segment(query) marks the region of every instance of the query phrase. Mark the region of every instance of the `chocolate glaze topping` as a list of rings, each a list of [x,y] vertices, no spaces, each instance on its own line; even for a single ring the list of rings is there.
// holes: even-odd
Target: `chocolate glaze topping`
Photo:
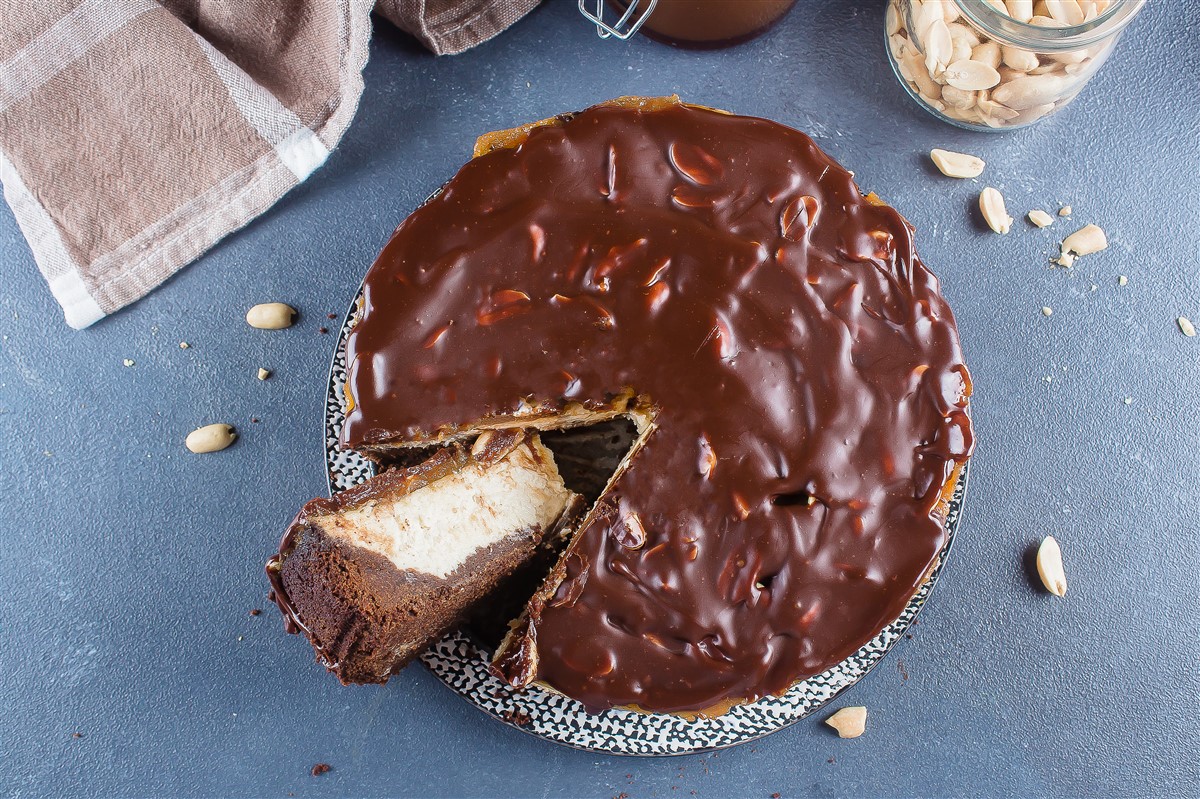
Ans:
[[[667,102],[641,108],[599,106],[531,132],[521,144],[477,157],[398,229],[367,276],[362,317],[347,343],[354,406],[344,429],[344,444],[358,446],[420,440],[533,406],[605,408],[626,388],[652,425],[625,469],[598,502],[543,591],[530,605],[527,626],[497,663],[516,683],[535,678],[595,708],[632,705],[654,711],[697,711],[777,692],[842,660],[895,618],[921,583],[945,540],[937,503],[974,444],[966,407],[970,384],[951,311],[913,249],[912,229],[897,211],[861,194],[849,174],[804,135],[780,124]]]

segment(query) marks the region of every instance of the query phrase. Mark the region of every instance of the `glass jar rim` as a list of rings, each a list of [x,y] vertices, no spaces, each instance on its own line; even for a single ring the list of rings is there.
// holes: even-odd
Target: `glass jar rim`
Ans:
[[[1095,19],[1074,26],[1046,27],[1021,22],[998,11],[986,0],[952,0],[964,18],[991,38],[1022,49],[1045,52],[1057,52],[1081,49],[1100,43],[1114,36],[1128,25],[1145,4],[1147,0],[1115,0],[1112,6]]]

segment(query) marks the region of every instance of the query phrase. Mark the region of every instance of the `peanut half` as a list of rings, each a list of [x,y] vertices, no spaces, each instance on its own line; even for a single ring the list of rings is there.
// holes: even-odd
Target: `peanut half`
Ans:
[[[840,709],[827,719],[825,723],[836,730],[840,738],[857,738],[865,732],[867,709],[863,706],[852,706]]]
[[[199,454],[215,452],[225,449],[233,443],[238,438],[235,430],[230,424],[216,423],[201,427],[188,434],[185,441],[185,445],[191,452]]]
[[[1068,25],[1078,25],[1084,22],[1084,12],[1076,0],[1043,0],[1050,17],[1059,22]]]
[[[1052,216],[1045,211],[1040,209],[1034,209],[1028,212],[1028,218],[1030,222],[1040,228],[1044,228],[1050,226],[1054,221]]]
[[[983,160],[973,155],[944,150],[936,148],[930,151],[931,159],[940,172],[948,177],[959,178],[973,178],[979,176],[983,171],[986,165]]]
[[[980,193],[979,204],[983,217],[990,228],[999,235],[1008,233],[1014,220],[1007,212],[1003,197],[998,190],[992,187],[987,187]]]
[[[246,320],[250,326],[259,329],[274,330],[288,328],[293,324],[297,314],[295,309],[284,303],[273,302],[255,305],[247,311]]]
[[[1067,589],[1067,582],[1063,565],[1061,549],[1054,536],[1047,536],[1041,543],[1037,551],[1036,560],[1037,571],[1043,584],[1048,591],[1056,596],[1064,597]]]
[[[1098,226],[1094,224],[1089,224],[1066,237],[1061,244],[1062,254],[1071,253],[1077,256],[1092,254],[1106,249],[1108,244],[1105,232]]]
[[[990,89],[998,84],[1001,78],[1000,73],[994,68],[984,63],[966,59],[953,62],[943,72],[942,77],[948,85],[962,90],[973,91]]]
[[[1028,23],[1034,17],[1034,0],[1005,0],[1005,4],[1008,16],[1020,22]]]

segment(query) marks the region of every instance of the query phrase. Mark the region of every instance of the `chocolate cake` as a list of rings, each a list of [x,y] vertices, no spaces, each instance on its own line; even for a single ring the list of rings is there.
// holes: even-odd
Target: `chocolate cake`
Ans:
[[[636,439],[496,654],[494,669],[517,688],[537,683],[598,709],[619,706],[651,711],[721,713],[735,703],[780,691],[841,661],[895,619],[928,575],[945,540],[945,502],[974,443],[966,405],[971,389],[952,313],[913,247],[913,230],[898,212],[857,188],[851,175],[802,134],[779,124],[660,99],[633,98],[481,138],[474,159],[398,228],[366,277],[360,314],[347,343],[349,410],[341,443],[381,457],[400,449],[465,442],[486,429],[557,429],[624,417],[636,424]],[[388,596],[386,574],[361,591]],[[313,580],[298,566],[292,593]]]
[[[283,612],[290,632],[304,631],[321,661],[344,682],[382,682],[457,623],[477,603],[578,516],[578,497],[564,487],[550,452],[533,436],[513,430],[481,435],[469,450],[459,446],[444,448],[418,466],[387,471],[344,493],[307,503],[285,533],[279,552],[266,565],[276,602]]]

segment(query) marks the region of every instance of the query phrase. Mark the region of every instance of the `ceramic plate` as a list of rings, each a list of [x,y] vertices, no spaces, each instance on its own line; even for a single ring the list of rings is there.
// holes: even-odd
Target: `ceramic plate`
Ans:
[[[959,524],[967,482],[969,464],[961,472],[951,500],[946,522],[947,541],[940,553],[939,564],[896,621],[886,627],[856,653],[825,672],[795,684],[787,693],[740,705],[718,718],[688,720],[667,714],[647,714],[615,709],[590,715],[578,701],[534,687],[517,694],[488,671],[490,653],[465,632],[452,632],[433,645],[421,658],[421,662],[453,691],[496,719],[543,738],[580,749],[613,754],[651,756],[685,754],[733,746],[773,733],[820,709],[877,665],[913,622],[928,597],[944,565]],[[330,372],[324,422],[326,459],[330,494],[350,488],[374,475],[374,464],[357,453],[340,449],[338,443],[345,415],[344,385],[346,374],[344,346],[361,293],[361,288],[342,325]]]

